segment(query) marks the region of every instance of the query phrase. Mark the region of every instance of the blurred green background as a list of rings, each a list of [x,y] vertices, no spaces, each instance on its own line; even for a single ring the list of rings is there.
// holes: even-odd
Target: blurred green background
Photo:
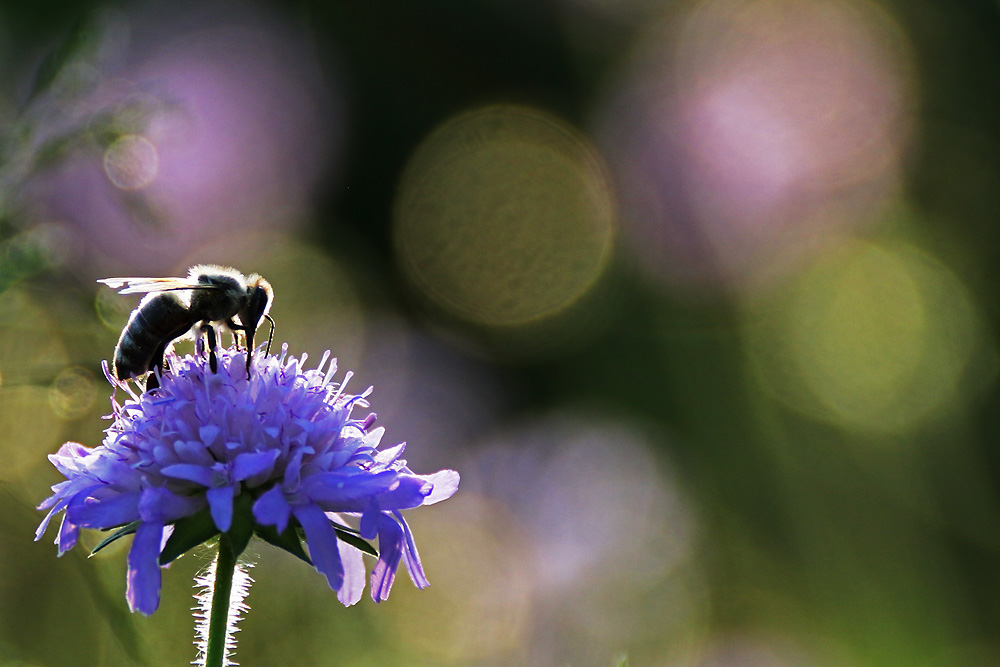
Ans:
[[[89,561],[82,547],[58,560],[50,537],[32,543],[38,504],[60,477],[45,458],[67,440],[99,445],[110,393],[101,371],[135,302],[94,283],[111,275],[183,275],[193,263],[216,262],[266,276],[275,288],[276,340],[316,359],[330,348],[358,392],[368,385],[389,445],[407,440],[409,466],[420,473],[455,467],[464,478],[455,498],[409,516],[432,587],[420,592],[401,574],[389,602],[343,609],[320,576],[288,555],[259,544],[236,659],[243,665],[547,665],[806,666],[983,666],[1000,664],[1000,434],[997,345],[1000,190],[1000,5],[992,0],[507,0],[242,3],[43,2],[0,4],[0,530],[0,665],[169,665],[192,661],[191,580],[209,556],[188,555],[164,573],[163,604],[153,617],[129,616],[124,599],[126,544],[117,543]]]

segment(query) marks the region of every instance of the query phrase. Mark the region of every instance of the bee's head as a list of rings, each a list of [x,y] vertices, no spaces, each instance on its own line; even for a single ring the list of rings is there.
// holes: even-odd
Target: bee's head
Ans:
[[[271,334],[268,339],[268,350],[273,334],[273,322],[268,315],[273,296],[273,291],[269,283],[259,275],[253,274],[247,280],[247,300],[237,315],[241,324],[245,327],[244,331],[247,345],[247,370],[249,375],[250,356],[253,349],[256,330],[265,317],[272,322]]]
[[[255,330],[268,313],[273,299],[273,291],[269,283],[259,275],[253,274],[247,280],[247,298],[245,304],[238,313],[240,323],[250,330]]]

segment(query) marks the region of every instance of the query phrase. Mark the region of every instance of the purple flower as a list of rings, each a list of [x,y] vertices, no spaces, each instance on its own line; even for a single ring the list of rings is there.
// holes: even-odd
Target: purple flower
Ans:
[[[317,369],[303,370],[306,354],[296,360],[284,346],[280,355],[255,354],[248,380],[244,352],[234,348],[219,351],[217,372],[213,373],[202,356],[173,357],[157,391],[136,395],[128,384],[107,376],[114,386],[127,392],[130,398],[120,405],[113,397],[113,421],[101,446],[92,449],[71,441],[49,458],[66,479],[52,487],[53,494],[38,507],[50,510],[35,532],[39,540],[55,513],[64,512],[56,541],[60,555],[76,545],[80,528],[119,529],[94,550],[128,533],[135,533],[128,558],[127,597],[131,609],[148,615],[159,603],[160,567],[204,541],[225,531],[240,552],[253,534],[312,563],[346,606],[358,602],[364,587],[363,552],[379,556],[371,575],[371,597],[377,602],[387,598],[401,559],[418,588],[428,585],[412,535],[400,511],[445,500],[457,490],[460,475],[452,470],[419,476],[408,469],[402,455],[405,443],[381,452],[378,447],[384,428],[372,428],[375,414],[352,420],[353,407],[366,408],[369,390],[360,395],[343,394],[344,385],[331,382],[337,365],[326,352]],[[378,537],[378,553],[366,542]],[[356,530],[345,517],[358,517]]]

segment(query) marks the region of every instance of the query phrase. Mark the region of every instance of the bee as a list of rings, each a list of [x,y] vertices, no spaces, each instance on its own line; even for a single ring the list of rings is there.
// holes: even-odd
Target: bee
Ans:
[[[129,277],[101,279],[97,281],[125,294],[144,293],[143,299],[132,312],[115,348],[113,374],[120,380],[141,376],[157,368],[164,369],[164,355],[174,340],[189,333],[196,337],[204,334],[207,338],[210,366],[213,372],[217,372],[216,343],[216,325],[244,335],[247,352],[246,368],[249,379],[251,356],[256,330],[265,318],[272,325],[267,345],[268,352],[273,336],[274,322],[268,313],[273,299],[273,291],[269,283],[257,274],[245,276],[235,269],[213,265],[199,265],[191,268],[187,278],[168,277],[162,278]],[[155,389],[159,385],[155,371],[146,381],[146,390]]]

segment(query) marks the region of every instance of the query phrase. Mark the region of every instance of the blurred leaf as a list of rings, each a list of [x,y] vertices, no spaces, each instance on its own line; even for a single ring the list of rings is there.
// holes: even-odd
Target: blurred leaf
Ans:
[[[58,164],[70,153],[84,145],[87,133],[77,128],[68,132],[62,133],[47,139],[38,146],[34,153],[30,171],[34,173]]]
[[[16,283],[37,273],[47,267],[50,263],[48,255],[37,235],[30,230],[0,243],[0,293],[4,292]]]
[[[28,104],[39,95],[49,89],[63,71],[75,61],[92,58],[96,53],[100,38],[100,33],[98,17],[97,13],[88,13],[77,20],[59,45],[44,58],[35,77],[32,88],[28,98]]]

